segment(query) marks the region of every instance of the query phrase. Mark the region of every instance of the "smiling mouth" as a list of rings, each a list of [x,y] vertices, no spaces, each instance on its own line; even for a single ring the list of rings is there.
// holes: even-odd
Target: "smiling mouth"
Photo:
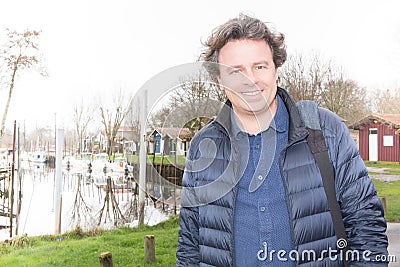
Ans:
[[[261,92],[260,90],[255,90],[257,91],[245,92],[240,93],[246,96],[254,96],[262,93]]]

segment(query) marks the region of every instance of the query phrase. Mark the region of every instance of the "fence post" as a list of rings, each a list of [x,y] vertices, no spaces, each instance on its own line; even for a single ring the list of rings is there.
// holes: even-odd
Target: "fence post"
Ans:
[[[99,257],[100,267],[113,267],[112,256],[113,255],[109,252],[103,252],[105,253],[101,253]]]
[[[144,239],[144,255],[145,261],[146,263],[150,263],[155,261],[155,242],[154,235],[146,235]]]
[[[384,211],[384,214],[387,215],[387,201],[385,196],[383,196],[381,197],[380,198]]]

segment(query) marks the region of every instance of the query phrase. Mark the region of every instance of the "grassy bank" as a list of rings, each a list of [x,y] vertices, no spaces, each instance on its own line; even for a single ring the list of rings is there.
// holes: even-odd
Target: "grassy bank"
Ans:
[[[167,164],[169,163],[174,164],[176,160],[177,165],[184,165],[186,157],[182,155],[177,156],[175,160],[175,155],[164,155],[163,157],[160,155],[147,155],[147,162],[150,163],[159,163],[164,162],[162,163]],[[127,155],[127,159],[129,163],[130,162],[137,163],[139,160],[137,155]]]
[[[390,222],[400,222],[400,180],[391,182],[390,183],[379,181],[380,180],[373,179],[374,184],[380,197],[386,197],[387,205],[387,212],[385,215],[386,220]]]
[[[72,232],[59,236],[27,237],[22,237],[16,241],[15,247],[5,243],[0,243],[0,266],[13,266],[17,267],[26,266],[38,266],[42,267],[47,266],[99,266],[99,261],[98,256],[103,252],[110,251],[112,254],[113,263],[115,267],[119,266],[123,267],[128,266],[175,266],[175,254],[177,241],[178,221],[176,217],[153,227],[143,226],[136,228],[121,228],[109,231],[102,231],[98,232],[84,233],[78,229]],[[144,259],[144,235],[154,235],[156,248],[156,262],[153,264],[145,264]]]
[[[374,179],[373,180],[374,184],[380,197],[386,197],[387,207],[387,212],[385,215],[386,220],[390,222],[400,222],[400,180],[389,182],[384,182]],[[377,174],[394,175],[400,175],[400,163],[396,162],[370,162],[366,161],[365,163],[367,167],[375,168],[368,172],[372,177]]]

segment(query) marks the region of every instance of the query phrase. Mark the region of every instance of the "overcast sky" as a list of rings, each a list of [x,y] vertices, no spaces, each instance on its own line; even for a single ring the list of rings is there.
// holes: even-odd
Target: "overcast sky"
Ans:
[[[35,72],[22,73],[16,83],[6,127],[11,128],[14,119],[22,124],[25,119],[28,129],[37,126],[53,127],[56,113],[59,125],[69,126],[74,103],[82,98],[92,98],[97,95],[108,96],[120,88],[133,93],[156,74],[171,67],[195,61],[201,50],[201,44],[215,27],[242,12],[274,23],[277,30],[286,34],[287,53],[317,51],[326,59],[344,67],[349,76],[370,90],[377,88],[393,88],[400,85],[400,17],[398,13],[400,2],[395,0],[391,1],[270,1],[266,0],[254,1],[211,0],[193,1],[145,1],[117,0],[111,1],[85,0],[54,1],[50,0],[2,1],[0,19],[0,44],[4,43],[3,35],[5,28],[21,30],[26,29],[41,30],[40,45],[50,77],[45,79]],[[3,114],[6,90],[0,91],[0,115]]]

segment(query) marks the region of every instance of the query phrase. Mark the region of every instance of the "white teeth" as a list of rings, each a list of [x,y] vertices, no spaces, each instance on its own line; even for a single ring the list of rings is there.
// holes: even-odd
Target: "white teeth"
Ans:
[[[242,92],[242,94],[249,96],[253,96],[261,93],[261,91],[253,91],[251,92]]]

